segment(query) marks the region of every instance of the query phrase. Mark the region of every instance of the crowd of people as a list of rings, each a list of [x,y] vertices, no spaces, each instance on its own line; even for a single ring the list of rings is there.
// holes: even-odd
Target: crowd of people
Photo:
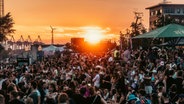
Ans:
[[[8,64],[8,65],[1,63],[0,72],[0,104],[184,104],[184,59],[184,51],[181,49],[170,50],[160,49],[153,49],[143,50],[144,49],[133,50],[127,49],[123,50],[119,50],[118,48],[113,51],[105,53],[102,55],[96,55],[88,53],[63,53],[52,56],[44,57],[44,59],[36,62],[30,65],[17,66]]]

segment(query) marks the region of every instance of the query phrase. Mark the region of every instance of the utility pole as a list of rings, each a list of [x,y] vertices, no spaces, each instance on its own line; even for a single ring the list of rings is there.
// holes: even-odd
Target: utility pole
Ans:
[[[120,51],[122,51],[123,43],[123,35],[121,31],[120,32]]]
[[[132,49],[132,39],[130,35],[130,30],[128,29],[126,29],[126,35],[127,47],[131,49]]]
[[[54,33],[55,28],[54,28],[51,26],[50,25],[52,37],[51,40],[51,45],[55,44],[54,43],[54,35],[53,37]]]
[[[0,18],[4,16],[4,0],[0,0]]]
[[[1,19],[4,15],[4,0],[0,0],[0,17]],[[2,34],[2,28],[0,28],[0,34]],[[6,39],[2,41],[5,41],[4,42],[4,45],[6,45]],[[3,42],[2,42],[2,43],[3,43]]]

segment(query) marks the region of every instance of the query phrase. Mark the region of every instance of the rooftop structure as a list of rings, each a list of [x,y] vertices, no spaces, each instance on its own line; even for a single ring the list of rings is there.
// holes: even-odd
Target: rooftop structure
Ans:
[[[163,16],[165,21],[165,17],[168,16],[169,18],[173,18],[171,19],[175,21],[174,22],[179,24],[184,25],[184,4],[170,4],[172,3],[165,1],[167,0],[164,0],[163,3],[160,3],[156,5],[145,8],[149,10],[149,26],[150,30],[152,30],[156,28],[155,25],[158,22],[159,16]]]

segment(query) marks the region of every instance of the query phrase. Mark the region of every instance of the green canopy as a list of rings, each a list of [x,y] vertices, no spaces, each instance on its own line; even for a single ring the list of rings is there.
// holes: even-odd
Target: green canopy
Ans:
[[[184,26],[176,24],[170,24],[165,26],[164,26],[157,29],[151,31],[144,34],[133,37],[134,39],[139,38],[169,38],[180,37],[184,37]]]

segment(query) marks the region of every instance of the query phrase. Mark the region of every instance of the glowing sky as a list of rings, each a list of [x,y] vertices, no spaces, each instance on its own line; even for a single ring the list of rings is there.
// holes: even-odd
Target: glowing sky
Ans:
[[[162,2],[162,0],[5,0],[5,13],[11,12],[13,18],[15,23],[14,27],[16,30],[14,36],[17,41],[22,34],[25,40],[27,39],[28,35],[30,35],[33,41],[40,35],[42,39],[42,41],[46,43],[50,43],[51,39],[51,32],[50,25],[57,29],[54,32],[54,39],[55,43],[64,43],[69,42],[71,37],[85,37],[90,30],[98,31],[105,35],[109,39],[116,39],[119,34],[119,31],[124,31],[131,26],[130,25],[134,20],[134,16],[133,11],[144,12],[143,20],[143,24],[148,28],[148,10],[145,10],[145,8]],[[172,0],[172,3],[184,4],[184,0]]]

